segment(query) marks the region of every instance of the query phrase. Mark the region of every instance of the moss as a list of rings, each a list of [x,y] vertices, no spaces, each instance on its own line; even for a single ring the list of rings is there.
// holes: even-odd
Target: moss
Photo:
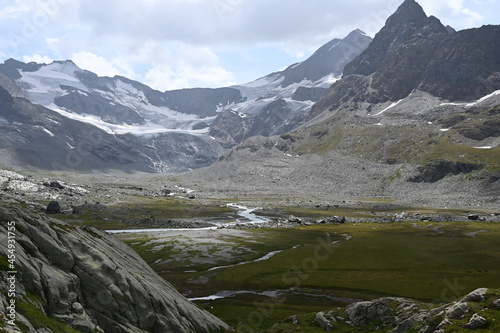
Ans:
[[[11,270],[10,267],[9,261],[7,256],[0,256],[0,270],[7,271]]]
[[[48,316],[36,306],[28,302],[25,302],[18,300],[16,304],[18,309],[21,314],[27,318],[27,319],[35,329],[47,328],[56,333],[78,333],[79,331],[75,330],[61,322],[52,317]]]

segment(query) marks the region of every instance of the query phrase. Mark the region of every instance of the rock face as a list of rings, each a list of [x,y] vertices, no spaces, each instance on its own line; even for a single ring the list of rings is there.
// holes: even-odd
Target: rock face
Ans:
[[[356,326],[364,325],[373,321],[377,319],[385,322],[392,321],[392,315],[393,311],[388,305],[389,302],[396,301],[405,301],[401,299],[391,298],[383,298],[375,301],[359,302],[351,304],[345,309],[345,314],[349,316],[350,321]]]
[[[491,312],[489,320],[485,314],[471,312],[467,300],[482,308],[485,312],[490,311],[486,305],[498,295],[485,288],[481,288],[472,292],[457,302],[441,305],[424,304],[402,298],[383,298],[353,303],[347,306],[342,314],[335,314],[335,310],[328,313],[320,312],[315,315],[312,326],[319,326],[325,331],[349,331],[370,332],[385,331],[393,333],[416,332],[424,333],[439,332],[453,332],[457,330],[452,327],[448,329],[448,326],[460,324],[462,328],[473,330],[495,325]],[[347,321],[343,315],[348,315]],[[299,321],[295,325],[301,325]]]
[[[451,174],[456,175],[463,173],[469,173],[475,170],[481,169],[484,166],[480,165],[472,164],[460,162],[440,161],[435,161],[437,162],[430,163],[424,166],[418,168],[418,174],[410,178],[409,181],[418,183],[419,182],[423,182],[432,183],[437,181],[443,178],[447,175]]]
[[[170,132],[149,136],[137,136],[129,134],[110,134],[90,124],[67,118],[56,112],[30,102],[23,98],[14,97],[0,85],[0,163],[21,168],[37,168],[53,170],[99,170],[114,169],[128,171],[159,172],[178,172],[209,165],[218,159],[224,150],[215,140],[207,136],[193,135],[186,133]]]
[[[329,73],[337,76],[341,75],[346,65],[356,56],[365,50],[371,42],[373,40],[358,28],[342,39],[335,39],[329,42],[320,48],[309,58],[303,62],[289,67],[283,71],[284,78],[282,83],[282,87],[286,87],[294,83],[299,83],[305,79],[313,82],[319,80]]]
[[[55,318],[69,326],[84,332],[220,332],[227,328],[224,323],[191,303],[176,291],[173,286],[158,276],[140,257],[121,241],[93,227],[75,228],[58,221],[39,215],[29,215],[17,208],[3,206],[0,210],[0,254],[7,256],[7,225],[15,222],[16,246],[16,269],[18,270],[17,297],[18,306],[29,303],[39,311]],[[30,323],[31,313],[20,310],[18,319],[34,331],[42,328]],[[7,297],[3,292],[0,296],[2,307],[6,306]],[[2,270],[2,285],[6,280],[6,272]]]
[[[203,167],[215,162],[226,148],[234,146],[249,137],[257,135],[267,136],[284,133],[295,128],[302,123],[313,102],[321,98],[333,81],[341,75],[344,66],[367,47],[372,39],[356,29],[345,38],[331,40],[305,61],[246,85],[213,89],[184,89],[160,92],[138,82],[120,76],[102,77],[78,67],[71,61],[56,61],[50,64],[27,64],[11,59],[0,65],[0,150],[0,162],[7,166],[28,168],[93,170],[114,169],[129,171],[162,172],[180,172]],[[88,148],[81,154],[82,147]]]
[[[417,89],[441,98],[453,101],[468,101],[478,99],[500,88],[500,60],[495,55],[500,53],[500,26],[489,26],[450,33],[436,17],[428,17],[417,2],[413,0],[406,0],[393,15],[388,18],[385,25],[377,35],[367,49],[345,67],[343,79],[335,83],[323,98],[312,109],[313,116],[325,109],[335,109],[347,102],[383,103],[390,100],[395,101],[405,98]]]

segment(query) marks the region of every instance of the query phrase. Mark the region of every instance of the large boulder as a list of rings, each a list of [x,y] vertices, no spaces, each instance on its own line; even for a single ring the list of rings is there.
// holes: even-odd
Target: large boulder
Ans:
[[[460,319],[464,317],[466,313],[467,313],[471,310],[470,309],[467,303],[467,302],[459,302],[449,307],[446,311],[446,317],[453,319]]]
[[[388,304],[393,301],[401,302],[406,300],[396,298],[383,298],[372,301],[368,301],[352,303],[346,308],[345,312],[348,316],[353,325],[358,326],[364,325],[369,323],[375,320],[379,320],[385,323],[386,322],[393,321],[393,317],[392,315],[394,311],[390,308]]]
[[[47,206],[46,212],[49,214],[56,214],[60,213],[61,209],[60,205],[58,201],[50,201],[48,205]]]
[[[14,222],[16,227],[16,267],[19,272],[18,288],[19,302],[31,302],[24,296],[29,292],[40,299],[36,304],[40,311],[59,320],[76,329],[83,332],[221,332],[229,327],[211,314],[200,309],[177,292],[173,286],[159,276],[132,250],[124,243],[101,230],[91,227],[74,227],[42,215],[31,215],[17,208],[0,207],[0,255],[4,256],[8,255],[7,240],[7,222]],[[4,294],[0,294],[0,304],[8,304]],[[2,272],[1,281],[7,281]]]
[[[473,330],[482,328],[486,327],[488,323],[487,319],[475,313],[473,315],[468,323],[462,326],[462,327]]]

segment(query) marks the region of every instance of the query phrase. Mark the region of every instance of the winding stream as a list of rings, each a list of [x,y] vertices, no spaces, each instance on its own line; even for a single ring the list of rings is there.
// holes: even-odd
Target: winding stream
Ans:
[[[257,291],[240,290],[236,291],[221,291],[209,296],[187,298],[191,301],[211,301],[220,299],[229,298],[245,294],[250,294],[269,297],[270,298],[276,298],[289,296],[291,295],[304,297],[308,299],[319,299],[319,298],[335,302],[350,303],[356,302],[363,301],[363,299],[350,298],[346,297],[340,297],[327,294],[319,294],[300,291],[301,290],[271,290],[259,292]]]
[[[231,203],[226,206],[239,210],[237,213],[239,217],[233,222],[229,222],[225,223],[221,222],[213,222],[214,226],[210,227],[198,228],[160,228],[138,229],[130,229],[110,230],[106,230],[106,232],[111,234],[126,233],[147,233],[152,232],[175,231],[188,231],[211,230],[215,230],[219,228],[224,227],[241,224],[258,224],[265,223],[269,222],[269,219],[264,217],[258,216],[252,212],[259,208],[251,208],[241,205]]]

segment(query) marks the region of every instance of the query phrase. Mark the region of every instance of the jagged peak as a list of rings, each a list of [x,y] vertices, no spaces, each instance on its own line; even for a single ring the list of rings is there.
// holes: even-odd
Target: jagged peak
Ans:
[[[361,38],[366,38],[371,39],[365,32],[359,29],[355,29],[346,36],[343,40],[343,42],[351,43],[354,42],[358,41]]]
[[[402,24],[414,23],[418,23],[422,24],[428,17],[423,9],[416,1],[412,0],[405,0],[398,8],[395,13],[390,16],[387,20],[385,26],[392,26]]]

